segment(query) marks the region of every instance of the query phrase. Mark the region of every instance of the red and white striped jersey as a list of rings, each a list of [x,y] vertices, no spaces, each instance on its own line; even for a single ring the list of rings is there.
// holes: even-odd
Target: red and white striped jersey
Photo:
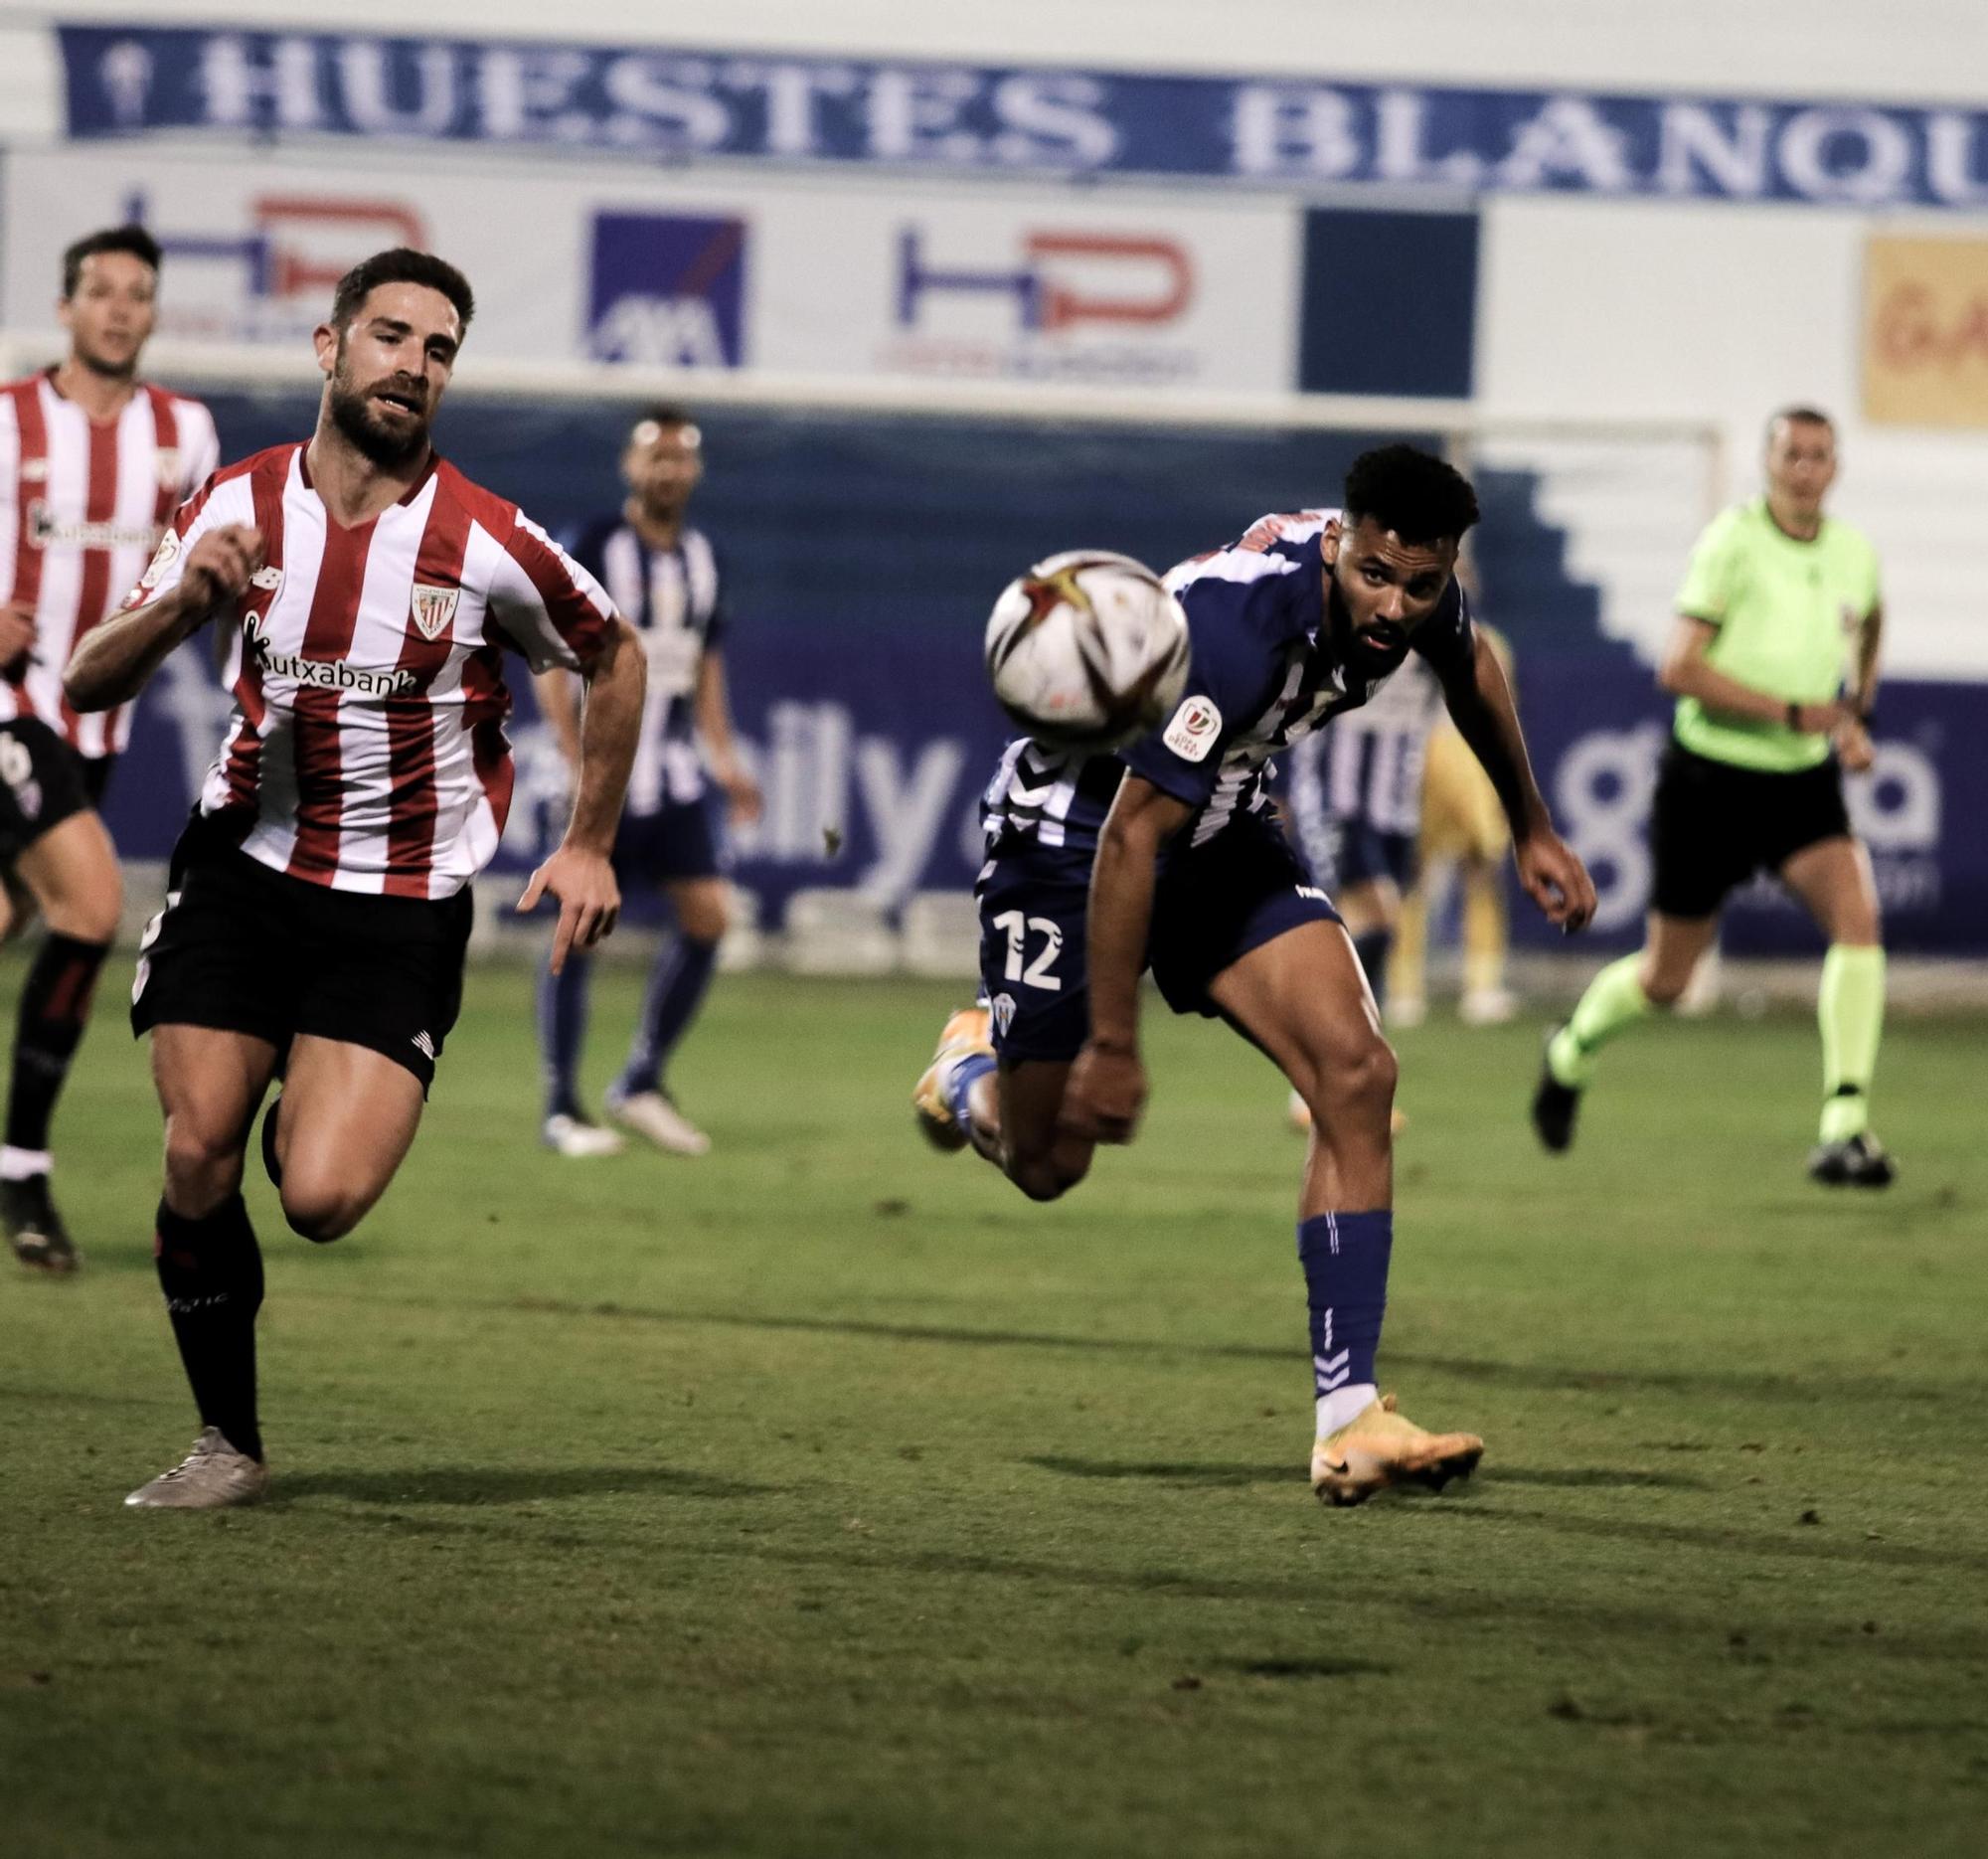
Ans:
[[[520,650],[536,670],[583,668],[604,646],[615,612],[600,585],[516,508],[436,457],[418,483],[378,518],[348,530],[334,525],[309,478],[303,445],[278,446],[222,470],[179,513],[125,607],[141,607],[178,586],[188,551],[207,530],[239,524],[261,531],[264,562],[239,605],[230,729],[200,794],[200,810],[240,828],[242,848],[264,865],[338,890],[430,899],[450,896],[486,865],[496,850],[510,803],[514,771],[503,724],[511,709],[499,648]]]
[[[114,422],[98,423],[56,390],[50,373],[0,386],[0,601],[26,603],[34,608],[39,639],[20,680],[0,679],[0,720],[36,715],[89,759],[120,753],[129,739],[131,706],[83,716],[67,705],[62,677],[78,642],[109,613],[140,573],[174,510],[212,473],[219,461],[215,422],[203,404],[143,384]]]

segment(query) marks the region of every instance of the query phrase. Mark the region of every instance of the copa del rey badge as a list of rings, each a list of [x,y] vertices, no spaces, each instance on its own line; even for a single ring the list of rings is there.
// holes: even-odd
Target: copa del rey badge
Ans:
[[[1182,703],[1161,738],[1165,746],[1183,760],[1197,763],[1206,759],[1219,737],[1222,726],[1222,716],[1217,706],[1205,696],[1191,696]]]
[[[424,640],[435,640],[449,625],[456,614],[460,589],[414,584],[412,595],[412,618]]]

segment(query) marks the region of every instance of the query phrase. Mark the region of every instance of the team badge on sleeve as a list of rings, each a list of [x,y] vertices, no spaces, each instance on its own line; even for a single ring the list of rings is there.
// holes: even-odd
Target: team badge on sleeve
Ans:
[[[433,641],[454,619],[459,599],[459,589],[414,584],[412,596],[412,618],[424,640]]]
[[[1223,721],[1219,709],[1205,696],[1190,696],[1181,705],[1161,736],[1164,746],[1184,760],[1198,762],[1206,759],[1220,735]]]

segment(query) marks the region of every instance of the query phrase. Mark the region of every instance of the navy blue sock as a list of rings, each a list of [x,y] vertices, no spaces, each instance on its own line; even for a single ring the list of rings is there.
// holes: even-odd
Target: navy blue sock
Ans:
[[[1316,1395],[1321,1401],[1341,1389],[1376,1383],[1375,1360],[1383,1325],[1393,1233],[1392,1210],[1349,1213],[1327,1212],[1298,1224],[1298,1253],[1306,1277]]]
[[[1387,959],[1394,937],[1393,930],[1384,928],[1370,930],[1353,937],[1353,943],[1377,1002],[1385,1000]]]
[[[668,1059],[693,1020],[711,980],[718,955],[718,942],[692,939],[679,933],[667,937],[659,950],[645,992],[636,1034],[620,1084],[621,1093],[628,1096],[658,1090]]]
[[[204,1425],[218,1428],[236,1449],[259,1460],[264,1454],[256,1411],[254,1322],[264,1294],[261,1254],[239,1192],[198,1220],[177,1214],[161,1200],[156,1213],[155,1263],[179,1351]]]
[[[580,1115],[577,1076],[586,1031],[591,957],[570,950],[560,975],[551,973],[548,956],[541,968],[537,994],[537,1015],[546,1087],[546,1115]]]

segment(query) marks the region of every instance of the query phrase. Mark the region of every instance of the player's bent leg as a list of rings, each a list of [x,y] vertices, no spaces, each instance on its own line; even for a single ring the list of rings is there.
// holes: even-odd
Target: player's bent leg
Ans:
[[[350,1232],[383,1195],[412,1144],[423,1107],[423,1084],[414,1072],[373,1049],[312,1035],[298,1035],[291,1048],[275,1140],[284,1215],[293,1231],[317,1243],[333,1242]]]
[[[21,1262],[56,1273],[72,1271],[81,1261],[51,1196],[51,1128],[55,1110],[88,1019],[98,975],[114,937],[121,906],[121,881],[112,845],[97,815],[85,809],[63,818],[20,850],[13,873],[49,927],[29,967],[19,998],[4,1134],[0,1141],[0,1221]]]
[[[1857,840],[1838,834],[1801,849],[1780,868],[1783,881],[1802,900],[1828,939],[1818,995],[1818,1019],[1824,1055],[1824,1099],[1816,1146],[1808,1160],[1809,1174],[1824,1185],[1889,1186],[1896,1167],[1869,1127],[1869,1099],[1883,1029],[1886,959],[1882,943],[1881,911],[1868,855]]]
[[[1089,1171],[1095,1145],[1061,1128],[1063,1100],[1071,1068],[1070,1061],[1002,1061],[995,1092],[998,1108],[998,1150],[994,1156],[1005,1175],[1030,1199],[1044,1202],[1056,1200],[1078,1184]]]
[[[272,1043],[245,1033],[184,1024],[161,1024],[151,1031],[151,1058],[154,1083],[165,1120],[165,1201],[180,1216],[198,1220],[240,1190],[248,1131],[277,1067],[278,1053]]]
[[[1312,1111],[1313,1129],[1300,1212],[1304,1219],[1329,1208],[1387,1207],[1392,1199],[1391,1113],[1397,1075],[1396,1059],[1380,1028],[1378,1012],[1348,933],[1336,923],[1320,921],[1301,924],[1244,954],[1209,983],[1213,1003],[1278,1066]]]

